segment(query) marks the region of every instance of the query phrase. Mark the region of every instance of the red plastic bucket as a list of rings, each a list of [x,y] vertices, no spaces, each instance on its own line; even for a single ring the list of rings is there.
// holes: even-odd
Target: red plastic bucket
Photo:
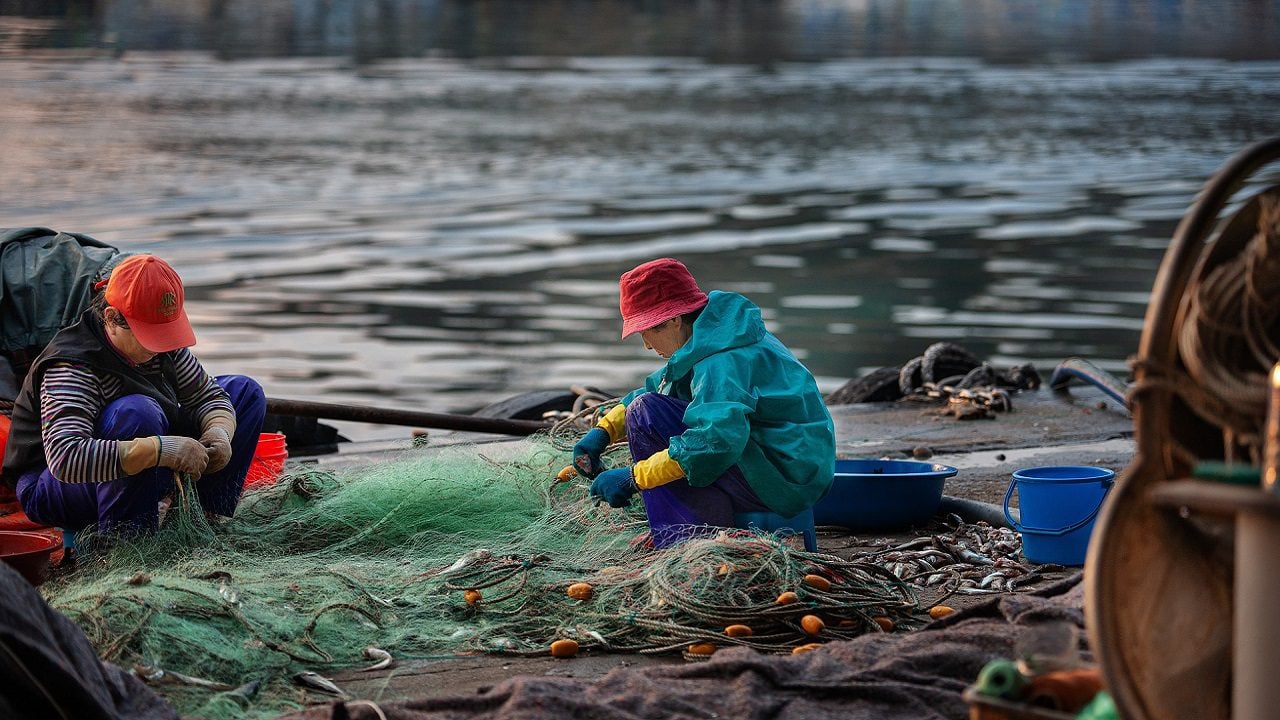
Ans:
[[[6,415],[0,414],[0,462],[2,464],[7,446],[7,440],[10,429],[10,418]],[[11,489],[6,485],[0,485],[0,503],[12,502],[16,501],[16,497]]]
[[[286,437],[281,433],[261,433],[256,450],[245,479],[245,487],[250,488],[273,483],[278,480],[283,470],[284,464],[288,456]]]
[[[56,550],[61,549],[62,543],[56,538],[40,533],[17,531],[0,531],[0,559],[15,569],[29,582],[35,587],[47,580],[50,564],[50,555]]]
[[[8,416],[0,414],[0,461],[2,463],[7,446],[7,439],[9,434],[11,422]]]

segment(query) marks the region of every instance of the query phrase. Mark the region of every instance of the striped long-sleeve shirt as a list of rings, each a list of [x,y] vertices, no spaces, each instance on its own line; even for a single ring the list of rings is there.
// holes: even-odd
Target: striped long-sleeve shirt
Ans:
[[[97,420],[107,405],[122,396],[121,381],[113,375],[95,373],[90,366],[78,363],[60,362],[49,367],[42,380],[40,394],[41,434],[49,467],[53,476],[64,482],[77,483],[110,481],[125,476],[119,460],[118,441],[94,438]],[[199,420],[215,409],[235,413],[226,393],[186,348],[173,352],[179,401],[201,425]],[[137,367],[145,372],[158,366],[161,359],[157,357]]]

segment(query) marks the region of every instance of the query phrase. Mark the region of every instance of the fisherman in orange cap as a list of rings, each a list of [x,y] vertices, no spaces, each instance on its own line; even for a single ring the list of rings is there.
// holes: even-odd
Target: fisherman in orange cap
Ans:
[[[184,308],[184,286],[174,269],[154,255],[140,254],[120,260],[105,283],[105,292],[81,316],[79,321],[57,333],[33,363],[15,402],[2,479],[15,487],[21,507],[33,521],[74,531],[96,524],[99,532],[110,535],[153,531],[157,528],[160,501],[174,491],[175,474],[193,479],[195,494],[207,515],[231,516],[237,506],[267,408],[260,384],[244,375],[210,376],[188,349],[197,342]]]
[[[759,308],[739,294],[719,291],[703,293],[684,264],[666,257],[642,264],[620,276],[620,302],[623,338],[639,332],[646,346],[667,361],[646,379],[644,386],[626,395],[574,448],[574,465],[592,479],[591,494],[615,507],[625,507],[636,493],[643,499],[654,545],[661,548],[714,527],[733,527],[734,514],[770,511],[789,518],[803,512],[828,490],[834,478],[834,424],[812,375],[763,324]],[[610,443],[626,439],[634,462],[626,467],[605,470],[600,456]]]

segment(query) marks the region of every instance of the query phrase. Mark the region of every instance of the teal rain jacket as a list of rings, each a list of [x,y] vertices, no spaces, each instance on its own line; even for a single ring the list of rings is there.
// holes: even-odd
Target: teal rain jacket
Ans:
[[[820,498],[833,483],[835,454],[833,421],[813,377],[782,342],[766,330],[758,307],[739,294],[712,290],[708,303],[693,325],[691,339],[668,359],[666,365],[646,378],[645,385],[622,398],[625,405],[642,392],[657,392],[690,401],[683,418],[688,429],[670,441],[670,455],[685,471],[688,482],[695,487],[709,486],[732,465],[737,464],[751,487],[771,510],[787,518],[804,511]]]

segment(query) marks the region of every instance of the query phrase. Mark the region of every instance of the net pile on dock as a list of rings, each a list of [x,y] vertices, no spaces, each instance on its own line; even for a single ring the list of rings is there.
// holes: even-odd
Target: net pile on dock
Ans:
[[[698,642],[744,645],[771,652],[878,630],[885,618],[904,628],[920,622],[912,589],[881,567],[798,550],[783,540],[733,530],[656,552],[643,546],[647,527],[638,502],[628,511],[613,510],[588,498],[586,480],[554,483],[555,471],[567,464],[570,454],[545,437],[514,443],[417,452],[348,471],[295,473],[245,497],[234,519],[210,527],[191,492],[180,493],[159,534],[94,550],[95,540],[88,537],[78,570],[45,587],[49,602],[82,627],[103,659],[153,675],[153,682],[193,676],[217,683],[218,689],[175,682],[156,686],[186,717],[268,717],[294,707],[305,698],[292,679],[296,674],[369,666],[378,648],[400,661],[480,653],[545,654],[555,639],[574,639],[581,648],[622,652],[676,652]],[[803,615],[820,616],[826,628],[813,637],[800,626]],[[587,599],[571,598],[566,589],[583,581],[592,587]],[[750,626],[750,636],[727,637],[726,625]],[[795,592],[794,603],[777,602],[785,592]]]

